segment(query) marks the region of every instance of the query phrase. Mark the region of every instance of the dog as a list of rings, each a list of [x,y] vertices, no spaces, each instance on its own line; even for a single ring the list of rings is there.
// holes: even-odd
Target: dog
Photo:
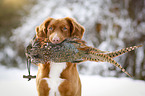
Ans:
[[[77,69],[77,64],[68,62],[59,63],[51,62],[47,62],[44,64],[38,64],[38,71],[36,79],[37,90],[38,92],[38,96],[81,96],[81,83]],[[57,19],[51,18],[49,17],[39,26],[36,27],[36,37],[43,37],[48,38],[50,42],[54,44],[58,44],[65,40],[65,39],[74,37],[79,38],[81,39],[83,35],[85,30],[83,26],[82,26],[73,19],[68,17]]]

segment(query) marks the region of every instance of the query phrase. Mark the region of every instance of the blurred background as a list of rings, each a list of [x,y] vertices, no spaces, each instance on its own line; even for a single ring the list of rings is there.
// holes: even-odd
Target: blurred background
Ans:
[[[25,69],[26,67],[25,48],[28,44],[35,34],[35,27],[40,25],[46,18],[51,17],[56,18],[71,17],[76,19],[79,23],[85,27],[85,33],[83,39],[87,41],[88,45],[98,48],[105,51],[114,51],[123,48],[131,46],[143,44],[144,46],[136,50],[120,56],[114,59],[125,68],[130,74],[134,76],[135,79],[145,80],[145,0],[0,0],[0,65],[5,67],[11,68],[15,67],[21,69]],[[100,63],[92,62],[85,62],[78,65],[78,69],[80,74],[93,75],[109,76],[122,77],[126,76],[121,70],[113,66],[112,64],[99,62]],[[38,68],[33,65],[36,69]]]

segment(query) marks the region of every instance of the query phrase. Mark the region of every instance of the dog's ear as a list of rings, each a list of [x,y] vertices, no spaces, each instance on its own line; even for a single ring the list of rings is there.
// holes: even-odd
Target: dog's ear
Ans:
[[[45,37],[46,39],[47,35],[47,28],[50,22],[53,18],[47,18],[41,25],[36,27],[35,29],[36,33],[36,37]]]
[[[40,27],[42,25],[38,26],[35,28],[36,33],[36,37],[43,37],[45,35],[43,31]]]
[[[70,33],[71,37],[83,38],[82,37],[85,30],[84,27],[77,23],[74,19],[68,17],[64,18],[71,24],[71,35]]]

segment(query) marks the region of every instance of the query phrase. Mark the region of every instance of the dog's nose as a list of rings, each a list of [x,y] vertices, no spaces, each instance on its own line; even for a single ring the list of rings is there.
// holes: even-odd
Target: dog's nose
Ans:
[[[60,43],[60,38],[59,37],[55,37],[53,38],[52,39],[52,43],[56,44]]]

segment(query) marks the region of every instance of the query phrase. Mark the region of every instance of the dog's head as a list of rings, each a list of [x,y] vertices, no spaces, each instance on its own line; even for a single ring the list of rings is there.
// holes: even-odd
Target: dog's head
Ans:
[[[74,20],[71,18],[68,17],[60,19],[49,18],[44,21],[41,25],[36,27],[36,37],[41,37],[48,38],[50,42],[54,43],[52,44],[56,44],[60,43],[66,39],[69,38],[73,37],[82,38],[84,32],[84,28]]]

